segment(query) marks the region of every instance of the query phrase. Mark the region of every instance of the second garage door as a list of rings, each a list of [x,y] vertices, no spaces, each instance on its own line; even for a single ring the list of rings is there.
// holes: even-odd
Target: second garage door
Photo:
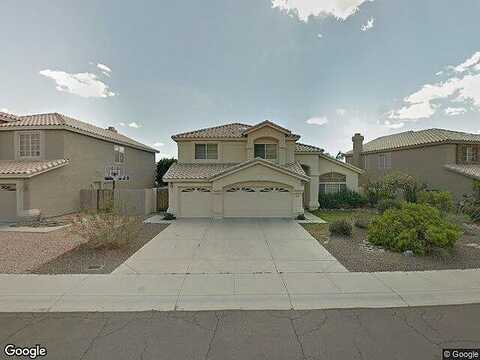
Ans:
[[[292,217],[292,194],[288,188],[280,187],[233,187],[228,189],[224,193],[224,217]]]

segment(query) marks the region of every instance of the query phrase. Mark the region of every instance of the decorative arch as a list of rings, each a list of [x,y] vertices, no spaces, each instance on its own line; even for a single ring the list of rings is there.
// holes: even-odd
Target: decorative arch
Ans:
[[[319,176],[319,194],[337,193],[343,191],[347,190],[346,181],[346,175],[336,172],[329,172]]]
[[[319,182],[328,183],[336,183],[341,182],[346,183],[346,176],[347,175],[336,172],[331,172],[323,174],[319,178]]]

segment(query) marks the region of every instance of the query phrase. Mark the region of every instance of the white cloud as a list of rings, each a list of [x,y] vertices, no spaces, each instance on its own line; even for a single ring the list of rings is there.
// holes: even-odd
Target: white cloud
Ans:
[[[310,16],[316,17],[321,16],[333,16],[339,20],[345,20],[359,10],[360,5],[368,1],[374,1],[372,0],[271,0],[272,8],[277,8],[285,12],[291,16],[297,17],[300,21],[307,22]]]
[[[109,86],[99,80],[95,74],[89,73],[79,73],[73,74],[61,71],[46,69],[39,72],[43,76],[53,79],[56,83],[56,88],[58,91],[65,92],[81,96],[87,98],[93,97],[96,98],[103,98],[115,96],[115,93],[109,90]]]
[[[6,113],[13,114],[9,109],[5,108],[0,108],[0,112]]]
[[[405,126],[405,123],[403,122],[393,123],[388,120],[386,120],[384,124],[384,126],[390,129],[399,129]]]
[[[328,123],[328,119],[326,117],[322,116],[320,117],[313,117],[306,120],[306,123],[312,125],[317,125],[321,126],[326,124]]]
[[[461,77],[451,77],[445,81],[432,84],[426,84],[421,89],[403,99],[405,104],[400,110],[391,111],[389,117],[392,119],[402,119],[417,120],[423,118],[428,118],[435,114],[436,110],[441,107],[440,102],[444,105],[450,102],[456,104],[463,103],[471,105],[474,108],[480,109],[480,74],[468,74]],[[476,54],[455,68],[457,72],[463,72],[471,67],[475,64]],[[480,52],[475,53],[480,55]]]
[[[367,22],[367,23],[361,26],[361,31],[365,32],[373,28],[374,26],[375,19],[372,16]]]
[[[317,38],[320,38],[318,39],[323,38],[323,34],[319,33],[317,34]]]
[[[336,109],[336,111],[337,115],[342,116],[346,115],[347,114],[347,110],[342,108],[340,108]]]
[[[123,127],[127,125],[123,122],[120,122],[119,125]]]
[[[141,126],[141,125],[135,122],[132,122],[128,124],[129,127],[134,128],[140,128]]]
[[[101,73],[108,77],[112,77],[111,76],[112,71],[111,68],[106,65],[101,63],[97,63],[97,68],[100,69]]]
[[[439,76],[443,74],[443,71],[439,71],[434,74],[437,76]]]
[[[467,109],[462,107],[457,108],[451,107],[447,107],[444,111],[446,115],[453,116],[462,114],[466,113]]]
[[[160,142],[156,142],[152,145],[155,147],[161,147],[165,145],[164,143]]]
[[[474,67],[476,70],[480,69],[480,51],[478,51],[475,53],[469,58],[462,63],[458,65],[453,68],[456,72],[460,72],[461,73],[466,71],[473,67],[474,65],[478,65]]]

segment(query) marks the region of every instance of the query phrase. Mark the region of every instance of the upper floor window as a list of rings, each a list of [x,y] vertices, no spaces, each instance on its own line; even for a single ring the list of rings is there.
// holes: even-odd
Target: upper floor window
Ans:
[[[18,134],[18,153],[20,158],[39,158],[41,155],[41,138],[39,132],[23,132]]]
[[[218,144],[195,144],[195,159],[206,160],[206,159],[211,160],[219,159],[218,158]]]
[[[379,154],[378,157],[378,168],[381,169],[390,169],[391,167],[391,153],[386,153],[382,154]]]
[[[114,146],[114,159],[115,163],[124,163],[125,161],[125,149],[123,146],[115,145]]]
[[[275,144],[255,144],[254,147],[254,157],[256,158],[260,158],[269,160],[273,160],[277,159],[277,145]]]
[[[477,154],[475,150],[472,146],[467,146],[463,149],[465,149],[464,154],[464,159],[462,159],[466,162],[473,162],[477,160],[476,157]]]

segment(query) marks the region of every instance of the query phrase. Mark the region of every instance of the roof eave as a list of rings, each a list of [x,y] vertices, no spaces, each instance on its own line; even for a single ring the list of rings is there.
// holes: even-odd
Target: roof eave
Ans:
[[[40,175],[49,171],[61,168],[69,164],[69,161],[66,161],[66,162],[53,166],[43,170],[31,173],[27,173],[7,174],[0,174],[0,179],[4,178],[13,179],[11,178],[27,179],[31,178],[35,176]]]

